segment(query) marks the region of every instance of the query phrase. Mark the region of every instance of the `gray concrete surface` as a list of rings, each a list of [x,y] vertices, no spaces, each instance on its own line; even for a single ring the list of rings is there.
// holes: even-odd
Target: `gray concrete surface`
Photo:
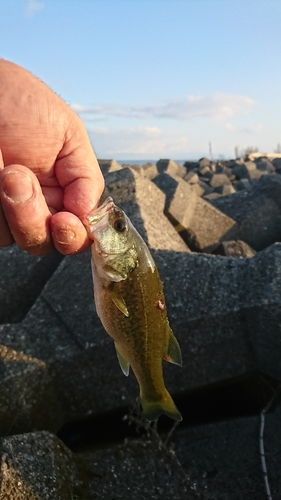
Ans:
[[[175,431],[174,444],[177,458],[154,441],[137,440],[79,454],[82,464],[48,431],[56,432],[64,423],[131,405],[139,390],[132,374],[126,379],[120,370],[112,341],[104,331],[94,310],[90,261],[90,253],[64,258],[57,254],[36,258],[13,247],[0,249],[0,414],[2,497],[33,500],[75,498],[88,498],[122,498],[132,490],[135,498],[154,498],[251,499],[265,499],[263,476],[259,468],[258,440],[260,416]],[[182,369],[165,362],[165,378],[167,386],[173,394],[186,394],[199,389],[210,390],[215,384],[228,385],[233,381],[257,374],[276,383],[281,382],[281,243],[274,243],[280,239],[281,180],[274,163],[259,166],[255,160],[255,168],[246,171],[268,172],[247,190],[220,197],[208,202],[197,196],[183,179],[165,171],[163,177],[176,179],[177,186],[186,186],[190,193],[192,213],[196,212],[199,234],[215,233],[215,224],[208,228],[208,216],[196,209],[198,199],[223,217],[229,218],[244,236],[243,241],[224,242],[226,256],[192,253],[165,215],[165,194],[143,174],[132,168],[123,168],[106,174],[107,187],[104,196],[110,195],[127,213],[150,247],[163,281],[170,323],[181,346],[184,364]],[[275,412],[266,416],[265,446],[268,454],[269,478],[274,499],[280,497],[280,406]],[[196,173],[207,168],[212,173],[230,175],[231,163],[219,167],[203,158],[198,164],[186,165],[185,169]],[[188,196],[177,199],[179,215]],[[217,236],[213,247],[219,249],[219,240]],[[75,486],[70,497],[69,485]]]

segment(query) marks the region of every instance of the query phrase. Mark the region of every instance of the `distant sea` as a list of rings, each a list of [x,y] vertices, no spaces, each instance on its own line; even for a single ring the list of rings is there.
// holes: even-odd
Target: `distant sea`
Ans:
[[[131,160],[120,160],[116,159],[117,162],[122,165],[124,164],[141,165],[145,164],[149,162],[156,164],[158,160],[153,160],[149,159],[143,160],[135,160],[137,159]],[[183,165],[184,164],[186,160],[173,160],[177,163],[181,165]],[[198,160],[193,160],[196,161]]]

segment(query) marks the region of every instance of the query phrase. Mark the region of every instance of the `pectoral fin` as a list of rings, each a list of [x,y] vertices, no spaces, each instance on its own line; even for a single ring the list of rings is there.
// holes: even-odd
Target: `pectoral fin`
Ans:
[[[118,360],[123,373],[124,373],[125,377],[129,375],[130,364],[129,363],[120,351],[119,347],[118,349],[116,342],[115,345]]]
[[[108,287],[108,291],[111,298],[116,307],[127,317],[129,316],[129,313],[124,300],[122,297],[115,288],[114,285],[114,283],[113,283]]]
[[[164,358],[165,360],[169,362],[177,365],[182,366],[182,356],[179,344],[171,329],[169,327],[169,336],[167,352]]]

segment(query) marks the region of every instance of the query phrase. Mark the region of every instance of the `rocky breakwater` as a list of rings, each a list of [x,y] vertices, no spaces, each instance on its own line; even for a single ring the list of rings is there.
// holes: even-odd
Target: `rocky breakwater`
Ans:
[[[94,440],[89,451],[81,451],[76,435],[76,454],[69,450],[56,435],[65,436],[63,430],[73,422],[80,423],[74,432],[90,425],[102,442],[102,421],[107,419],[113,428],[118,425],[116,416],[128,412],[137,394],[137,386],[134,377],[125,378],[120,370],[112,341],[105,333],[94,310],[89,252],[76,256],[64,258],[56,254],[40,258],[30,256],[14,247],[1,249],[0,314],[0,342],[1,370],[0,401],[1,475],[0,498],[38,499],[153,498],[196,498],[209,499],[266,498],[265,476],[274,499],[281,496],[280,454],[281,436],[278,392],[281,381],[281,169],[280,160],[258,158],[253,161],[236,160],[216,163],[204,158],[196,162],[187,162],[182,166],[171,160],[160,160],[155,164],[122,166],[113,160],[99,160],[106,179],[105,197],[110,195],[126,212],[151,249],[164,284],[170,322],[182,348],[184,364],[182,369],[165,363],[165,381],[184,416],[184,421],[173,435],[173,453],[156,431],[139,422],[139,417],[133,417],[150,436],[106,444],[106,434],[102,449],[96,449]],[[267,472],[262,468],[259,447],[260,434],[264,438]],[[266,423],[265,432],[261,427],[261,414]],[[267,407],[271,413],[262,412]]]

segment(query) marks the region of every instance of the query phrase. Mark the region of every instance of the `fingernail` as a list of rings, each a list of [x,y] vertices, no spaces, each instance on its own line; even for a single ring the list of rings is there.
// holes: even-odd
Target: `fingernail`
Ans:
[[[72,230],[66,229],[57,229],[53,231],[53,237],[56,242],[63,245],[67,245],[69,244],[75,239],[76,235]]]
[[[3,190],[6,195],[10,199],[15,202],[21,202],[28,201],[32,196],[34,192],[33,187],[32,179],[28,176],[21,172],[10,171],[5,177],[3,181]]]

